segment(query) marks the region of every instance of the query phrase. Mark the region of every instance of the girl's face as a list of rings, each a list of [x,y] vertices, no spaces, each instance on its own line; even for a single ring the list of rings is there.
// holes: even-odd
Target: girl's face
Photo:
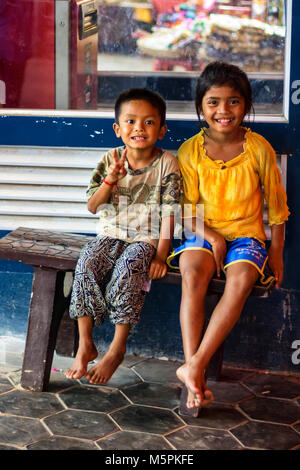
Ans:
[[[236,130],[242,122],[245,115],[245,99],[234,89],[230,86],[224,85],[222,86],[213,86],[204,94],[202,101],[202,108],[200,111],[203,115],[211,131],[213,131],[224,134],[228,134]]]

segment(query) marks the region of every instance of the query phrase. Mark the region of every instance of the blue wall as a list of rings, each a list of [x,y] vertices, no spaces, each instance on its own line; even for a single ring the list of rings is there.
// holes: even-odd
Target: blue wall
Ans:
[[[300,66],[298,40],[298,31],[300,27],[300,2],[293,1],[293,12],[290,87],[290,114],[288,123],[262,123],[250,124],[251,128],[265,136],[279,152],[292,154],[288,161],[287,184],[288,199],[291,215],[286,227],[286,243],[284,255],[285,267],[285,276],[282,288],[267,299],[249,299],[239,321],[226,342],[225,361],[236,366],[300,372],[300,365],[292,362],[293,342],[300,339],[300,289],[299,278],[300,254],[300,183],[300,144],[296,133],[300,126]],[[119,143],[112,131],[112,119],[60,117],[57,118],[1,115],[0,120],[0,145],[68,146],[73,147],[111,147]],[[147,296],[142,319],[128,343],[128,351],[159,356],[168,356],[172,358],[182,358],[182,350],[178,314],[180,299],[180,288],[153,283],[152,291]],[[0,261],[0,335],[25,335],[32,278],[32,269],[21,264]],[[167,133],[162,143],[163,148],[177,149],[182,142],[198,131],[198,123],[194,121],[169,121]],[[108,345],[113,329],[107,324],[95,332],[95,339],[100,348]]]

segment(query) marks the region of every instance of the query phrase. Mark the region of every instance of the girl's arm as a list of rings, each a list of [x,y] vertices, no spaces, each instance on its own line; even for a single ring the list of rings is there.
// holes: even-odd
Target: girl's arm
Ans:
[[[278,225],[271,225],[271,243],[270,247],[268,251],[268,263],[275,276],[275,288],[279,289],[283,279],[283,259],[284,237],[284,233],[285,223]]]
[[[224,265],[224,261],[226,253],[226,243],[224,237],[216,232],[212,229],[208,227],[201,219],[195,217],[191,218],[184,218],[184,227],[198,236],[204,239],[210,243],[212,247],[213,254],[216,265],[216,270],[218,278],[222,269]]]
[[[166,259],[170,251],[171,241],[173,236],[174,230],[174,216],[169,216],[162,219],[160,232],[160,236],[155,257],[154,258],[151,263],[149,274],[149,279],[155,279],[163,277],[166,275],[167,271]]]

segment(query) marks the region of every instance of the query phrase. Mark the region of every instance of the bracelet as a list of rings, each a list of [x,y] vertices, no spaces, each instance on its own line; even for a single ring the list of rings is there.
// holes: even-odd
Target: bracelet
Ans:
[[[117,185],[117,182],[114,183],[110,183],[106,181],[106,176],[103,181],[106,185],[112,186]]]

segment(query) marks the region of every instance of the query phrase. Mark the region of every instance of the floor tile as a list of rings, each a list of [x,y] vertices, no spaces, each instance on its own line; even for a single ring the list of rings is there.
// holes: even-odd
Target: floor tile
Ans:
[[[103,436],[116,430],[117,428],[110,418],[106,415],[102,413],[89,412],[81,411],[67,410],[52,416],[44,419],[44,422],[53,434],[70,437],[74,437],[93,440],[98,439]]]
[[[97,443],[102,450],[116,450],[114,449],[123,450],[171,450],[172,448],[166,441],[163,437],[158,436],[150,434],[135,432],[120,431],[109,436],[97,441]]]
[[[16,354],[8,352],[0,352],[0,373],[4,373],[13,371],[18,370],[22,368],[23,358],[21,355]]]
[[[123,393],[135,404],[147,405],[173,409],[179,404],[180,399],[181,387],[175,384],[165,385],[159,384],[141,383],[123,389]]]
[[[256,375],[242,382],[249,387],[252,391],[256,393],[263,394],[269,397],[274,397],[290,399],[297,398],[295,397],[300,396],[300,379],[295,377],[283,376],[268,374],[254,374]]]
[[[298,430],[299,435],[300,433],[300,423],[298,423],[294,425],[293,427],[297,432]]]
[[[185,416],[181,416],[182,420],[186,423],[194,426],[198,426],[207,427],[226,430],[234,426],[247,420],[244,415],[234,408],[234,407],[223,404],[213,402],[206,406],[201,408],[200,414],[198,418],[189,417]]]
[[[68,408],[90,411],[101,412],[110,412],[130,404],[118,390],[113,390],[103,387],[99,388],[82,386],[78,386],[58,394],[60,398]]]
[[[104,386],[115,388],[119,388],[133,384],[141,382],[141,380],[138,376],[134,371],[130,369],[120,365],[112,377]],[[80,383],[94,387],[103,386],[103,384],[91,384],[84,376],[80,381]]]
[[[251,418],[256,420],[267,421],[278,423],[289,424],[295,423],[296,421],[300,419],[300,407],[295,403],[290,401],[286,401],[277,399],[267,398],[261,398],[257,397],[244,402],[239,405],[242,410]]]
[[[248,378],[250,378],[254,374],[256,373],[249,370],[235,368],[228,366],[223,366],[222,369],[220,376],[220,380],[223,381],[227,382],[232,381],[243,381]]]
[[[211,429],[188,426],[183,429],[174,432],[164,437],[178,450],[234,450],[242,447],[228,432],[219,430],[213,430]]]
[[[72,365],[74,361],[74,357],[67,357],[58,355],[55,351],[52,363],[52,368],[64,371],[72,366]]]
[[[16,446],[15,446],[0,444],[0,451],[5,450],[22,450],[22,449]]]
[[[241,401],[246,398],[253,396],[253,394],[239,383],[220,381],[217,382],[208,380],[207,385],[208,389],[212,391],[214,398],[215,402],[234,403]]]
[[[16,370],[18,371],[13,371],[8,373],[7,376],[9,379],[14,385],[15,386],[19,387],[21,382],[21,378],[22,372],[21,370]]]
[[[291,449],[300,444],[300,436],[293,429],[288,426],[276,424],[257,422],[252,421],[231,430],[232,434],[247,447],[252,448],[271,450],[286,450]]]
[[[123,430],[146,432],[157,434],[164,434],[183,425],[182,421],[171,411],[157,408],[131,405],[131,406],[111,414],[112,417]]]
[[[37,418],[41,418],[57,412],[63,409],[63,407],[56,397],[48,393],[41,393],[19,390],[14,390],[5,394],[0,397],[0,412],[15,415]]]
[[[49,436],[50,434],[42,424],[38,420],[27,418],[7,416],[0,416],[0,443],[6,443],[10,445],[24,446],[38,440]]]
[[[62,372],[58,371],[53,371],[52,369],[50,376],[49,384],[47,390],[49,392],[53,393],[57,393],[67,388],[74,386],[74,381],[70,379],[67,378]]]
[[[40,440],[40,441],[25,447],[29,450],[99,450],[99,448],[93,443],[89,441],[86,441],[59,436],[59,437],[54,436],[47,439]]]
[[[168,383],[181,383],[176,375],[176,371],[182,363],[173,361],[167,361],[156,359],[149,359],[133,367],[134,370],[141,376],[143,380],[147,382]]]
[[[129,355],[125,355],[125,357],[122,363],[122,366],[127,367],[131,367],[145,361],[145,360],[149,359],[149,358],[136,355],[137,354],[127,354]]]
[[[77,385],[77,380],[75,383],[73,380],[69,379],[60,371],[52,370],[50,374],[49,383],[47,390],[47,392],[56,393],[70,387]],[[21,381],[22,371],[18,370],[7,375],[12,382],[16,387],[21,387]]]
[[[7,392],[8,390],[12,390],[14,387],[11,383],[6,377],[2,376],[0,376],[0,394],[4,392]],[[1,397],[0,399],[1,401]]]

